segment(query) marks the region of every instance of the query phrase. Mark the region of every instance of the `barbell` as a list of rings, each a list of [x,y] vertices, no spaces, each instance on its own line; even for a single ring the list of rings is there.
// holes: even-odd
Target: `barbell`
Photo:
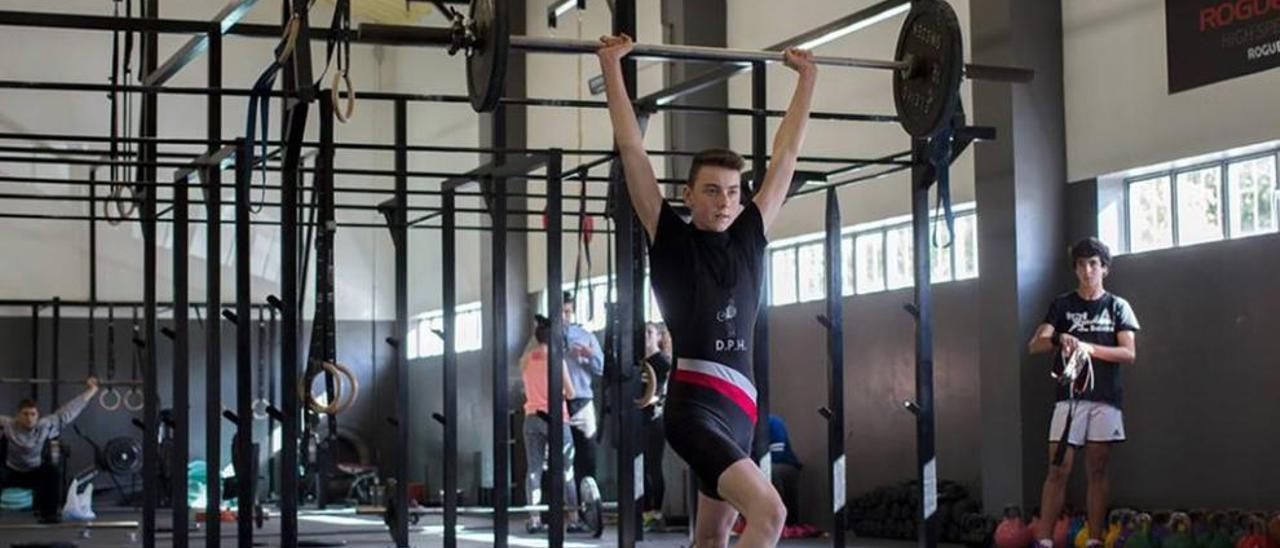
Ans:
[[[34,384],[41,385],[51,384],[68,385],[86,385],[86,380],[77,380],[42,378],[4,377],[0,379],[0,384],[19,384],[30,385]],[[144,383],[138,380],[99,380],[97,384],[101,387],[120,386],[142,386]]]
[[[959,85],[962,78],[1010,82],[1029,82],[1034,76],[1033,71],[1022,68],[964,64],[962,29],[954,11],[945,0],[914,0],[899,34],[894,60],[883,60],[815,55],[815,64],[892,71],[895,108],[900,124],[912,137],[925,138],[935,135],[949,124],[959,101]],[[579,54],[597,52],[601,43],[587,40],[511,35],[506,0],[471,0],[469,16],[451,13],[452,25],[448,30],[363,23],[359,29],[360,38],[386,42],[447,46],[451,55],[460,51],[465,53],[468,93],[472,107],[479,112],[490,112],[499,104],[504,88],[507,60],[512,49],[533,52]],[[783,62],[783,52],[659,44],[635,44],[631,56],[638,57],[738,63]]]

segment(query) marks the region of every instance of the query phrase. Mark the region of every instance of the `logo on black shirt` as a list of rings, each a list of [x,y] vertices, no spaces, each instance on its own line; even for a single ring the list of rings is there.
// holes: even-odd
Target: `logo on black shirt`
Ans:
[[[745,339],[738,338],[736,332],[736,322],[734,321],[738,315],[738,311],[735,305],[734,299],[730,297],[725,307],[716,312],[716,318],[719,323],[724,326],[724,337],[717,338],[715,342],[715,351],[746,351]]]
[[[1088,312],[1065,312],[1066,319],[1071,323],[1071,327],[1067,330],[1072,333],[1107,333],[1116,331],[1113,319],[1108,311],[1104,308],[1097,317],[1090,318]]]

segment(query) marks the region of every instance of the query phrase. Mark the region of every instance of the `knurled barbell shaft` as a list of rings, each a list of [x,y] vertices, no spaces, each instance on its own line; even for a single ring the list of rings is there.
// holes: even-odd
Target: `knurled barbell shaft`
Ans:
[[[49,378],[29,378],[8,377],[4,378],[0,378],[0,384],[56,384],[81,385],[86,384],[86,380],[72,380],[60,379],[56,380]],[[115,385],[124,386],[141,386],[144,382],[133,380],[100,380],[98,384],[101,386],[111,386]]]
[[[632,56],[654,58],[749,63],[755,61],[770,62],[783,62],[782,52],[664,44],[635,44]],[[428,27],[366,23],[359,26],[359,34],[362,38],[376,42],[403,45],[443,46],[449,43],[447,31]],[[509,37],[510,48],[532,52],[577,54],[594,53],[602,46],[599,41],[514,35]],[[1030,82],[1035,73],[1026,68],[965,64],[965,75],[968,79],[1013,82]],[[910,67],[907,62],[832,56],[814,56],[814,62],[821,65],[888,70],[902,70]]]
[[[733,62],[782,62],[785,58],[783,52],[682,45],[636,43],[632,51],[632,57]],[[599,41],[530,36],[514,36],[510,36],[510,46],[514,49],[534,52],[553,53],[594,53],[602,47]],[[894,70],[903,70],[909,68],[906,62],[832,56],[813,56],[814,64],[859,68]]]
[[[632,57],[750,63],[755,62],[781,62],[785,59],[782,52],[681,45],[655,44],[638,44],[633,45]],[[531,52],[548,53],[594,53],[601,47],[601,43],[597,41],[531,36],[510,36],[510,48]],[[1035,74],[1026,68],[984,65],[965,64],[965,77],[970,79],[1009,82],[1030,82]],[[910,66],[909,62],[834,56],[813,56],[814,64],[842,67],[889,70],[908,70]]]

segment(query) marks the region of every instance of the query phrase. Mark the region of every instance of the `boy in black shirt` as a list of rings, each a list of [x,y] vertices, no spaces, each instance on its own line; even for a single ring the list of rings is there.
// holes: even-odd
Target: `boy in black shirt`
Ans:
[[[784,52],[785,64],[797,73],[796,89],[777,131],[763,182],[753,198],[744,204],[741,195],[742,158],[731,151],[703,151],[694,156],[682,197],[691,214],[691,223],[680,218],[665,200],[649,160],[624,81],[620,61],[634,46],[627,36],[604,37],[598,55],[605,80],[610,116],[628,191],[636,215],[648,235],[652,288],[674,338],[675,368],[670,377],[664,415],[664,429],[668,443],[696,474],[700,491],[694,528],[695,546],[727,546],[729,530],[740,511],[748,524],[735,545],[742,548],[771,547],[777,545],[787,512],[776,491],[749,456],[756,418],[756,392],[751,365],[752,335],[762,288],[766,233],[786,199],[795,170],[809,114],[817,70],[808,51],[791,49]],[[754,169],[763,169],[764,158],[756,158]]]
[[[1052,548],[1052,529],[1064,503],[1066,487],[1076,450],[1084,447],[1088,480],[1088,548],[1102,547],[1109,490],[1107,468],[1111,443],[1125,441],[1122,413],[1121,365],[1133,364],[1136,357],[1135,333],[1141,328],[1129,302],[1104,290],[1103,282],[1109,271],[1111,256],[1107,246],[1093,237],[1077,242],[1070,250],[1078,286],[1075,291],[1061,295],[1054,300],[1044,320],[1029,343],[1031,354],[1055,352],[1055,369],[1062,367],[1075,355],[1076,361],[1088,363],[1080,377],[1059,384],[1055,409],[1049,432],[1051,464],[1042,491],[1042,518],[1035,534],[1042,548]],[[1058,460],[1059,444],[1064,442],[1068,445]]]

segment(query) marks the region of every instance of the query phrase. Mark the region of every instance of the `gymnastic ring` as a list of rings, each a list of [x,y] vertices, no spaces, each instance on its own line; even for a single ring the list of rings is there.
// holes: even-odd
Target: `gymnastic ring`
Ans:
[[[345,401],[339,399],[339,404],[336,412],[339,413],[345,411],[354,405],[357,399],[359,385],[355,374],[349,368],[344,365],[336,363],[332,364],[337,371],[347,378],[348,388],[346,395],[347,397]]]
[[[282,48],[277,57],[277,63],[281,65],[285,64],[294,52],[297,40],[301,27],[301,19],[296,11],[291,17],[285,28],[282,38]]]
[[[269,419],[270,415],[268,411],[270,404],[266,399],[260,398],[254,401],[252,405],[254,419],[263,420]]]
[[[300,379],[298,390],[299,396],[313,412],[324,414],[336,414],[340,409],[338,404],[342,394],[342,384],[340,379],[334,383],[334,399],[326,404],[320,404],[315,398],[315,394],[310,390],[315,378],[324,370],[332,374],[341,376],[342,372],[330,362],[322,362],[320,367],[309,371]]]
[[[654,404],[658,401],[657,392],[657,379],[656,374],[652,366],[648,362],[642,363],[643,374],[647,376],[651,381],[645,383],[645,390],[643,395],[633,401],[637,409],[648,407]]]
[[[334,114],[336,119],[341,123],[346,123],[353,117],[356,100],[355,95],[355,91],[350,77],[348,71],[344,70],[334,71],[330,90],[331,96],[331,101],[334,107]],[[338,108],[340,96],[340,84],[345,84],[346,100],[345,110]]]
[[[114,204],[118,215],[115,222],[117,224],[131,217],[137,208],[136,193],[127,185],[121,184],[113,186],[110,196],[110,203]],[[131,196],[127,200],[124,196],[127,191]]]
[[[305,403],[308,408],[317,413],[328,414],[332,413],[332,405],[323,405],[316,401],[315,396],[310,388],[316,377],[324,368],[319,368],[315,370],[307,372],[299,379],[298,390],[298,397]],[[335,392],[339,389],[335,384]]]
[[[141,411],[145,406],[145,399],[141,391],[134,387],[127,392],[124,397],[124,406],[127,410],[134,411]]]
[[[123,397],[115,387],[111,387],[102,391],[102,392],[98,399],[99,405],[105,410],[110,411],[114,411],[120,408],[123,402]],[[114,395],[115,397],[109,404],[108,401],[110,400],[109,395]]]

